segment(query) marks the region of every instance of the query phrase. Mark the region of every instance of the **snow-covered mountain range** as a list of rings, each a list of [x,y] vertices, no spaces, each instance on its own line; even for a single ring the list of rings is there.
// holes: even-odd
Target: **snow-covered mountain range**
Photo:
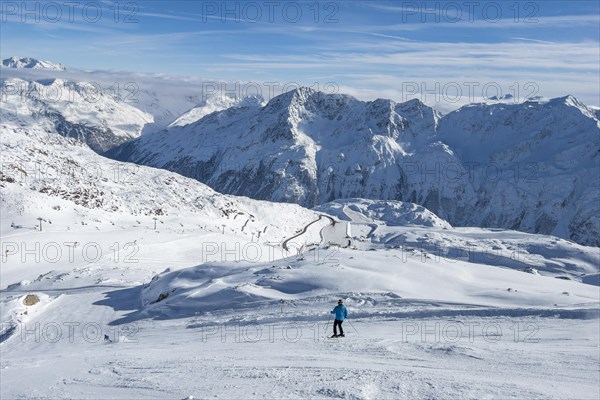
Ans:
[[[401,103],[381,99],[365,103],[347,95],[321,93],[305,87],[274,97],[264,106],[258,102],[245,104],[206,115],[194,122],[189,117],[163,131],[143,136],[109,151],[107,155],[116,159],[167,169],[206,183],[217,191],[260,199],[297,203],[309,208],[335,199],[355,197],[413,202],[422,205],[456,226],[478,226],[504,228],[554,235],[590,245],[600,245],[600,205],[598,201],[600,146],[600,124],[595,112],[571,96],[549,100],[540,99],[519,103],[492,102],[465,106],[444,116],[417,100]]]
[[[63,64],[26,57],[25,58],[13,57],[15,56],[2,60],[2,66],[7,68],[28,69],[35,69],[58,70],[63,71],[67,69]]]
[[[0,131],[0,227],[2,267],[0,271],[0,398],[9,398],[383,398],[596,398],[598,390],[599,249],[548,235],[457,225],[472,224],[552,233],[587,244],[598,244],[598,114],[572,97],[515,104],[504,98],[469,106],[445,116],[417,101],[398,104],[386,99],[369,102],[302,89],[273,98],[207,98],[184,84],[140,85],[136,103],[125,102],[119,94],[91,89],[94,79],[77,80],[67,71],[3,68]],[[341,298],[349,311],[344,338],[332,338],[330,310]],[[226,191],[282,203],[218,193],[200,180]],[[108,149],[113,156],[140,164],[110,159],[99,154]]]
[[[2,101],[14,103],[22,98],[8,98],[18,92],[42,101],[46,104],[39,104],[38,114],[43,113],[47,103],[55,104],[59,101],[66,100],[72,103],[82,103],[71,107],[89,108],[90,104],[105,101],[101,98],[110,98],[116,102],[130,106],[151,116],[151,121],[144,121],[143,132],[147,133],[163,129],[191,109],[206,106],[213,110],[222,108],[214,108],[218,102],[212,99],[212,94],[219,83],[210,82],[200,79],[174,77],[162,74],[145,74],[120,71],[86,70],[71,68],[62,68],[62,64],[41,60],[12,58],[4,60],[5,65],[0,71],[0,82],[2,82]],[[28,86],[47,85],[55,80],[71,87],[84,87],[83,96],[79,96],[66,87],[59,91],[57,88],[48,88],[42,91],[29,91]],[[88,118],[85,125],[103,129],[101,121],[95,122],[92,118]],[[124,118],[117,110],[115,118]],[[130,109],[125,108],[125,117]],[[94,110],[90,108],[89,113],[94,114]],[[134,129],[131,134],[137,135]]]
[[[25,65],[55,65],[50,62],[35,60],[29,63],[14,57],[6,60],[4,71],[25,71],[22,78],[11,75],[1,78],[2,100],[2,119],[23,126],[37,126],[52,137],[54,133],[83,142],[95,151],[113,158],[170,170],[206,183],[219,192],[266,200],[296,203],[310,208],[333,200],[353,197],[402,201],[420,204],[456,226],[475,226],[505,228],[554,235],[590,245],[600,245],[600,208],[598,204],[600,132],[597,108],[588,107],[571,96],[550,100],[539,97],[522,103],[505,97],[463,107],[444,116],[417,100],[400,103],[382,99],[366,102],[342,94],[325,94],[305,87],[265,100],[261,98],[206,97],[202,92],[184,91],[174,86],[171,90],[161,87],[135,85],[131,88],[120,82],[108,87],[92,82],[63,78],[42,78],[42,74],[63,74],[68,71],[16,69]]]
[[[152,116],[113,96],[100,90],[92,83],[58,79],[31,81],[13,78],[0,80],[0,88],[2,98],[0,114],[2,121],[31,129],[40,129],[50,135],[49,141],[57,134],[69,138],[74,138],[87,145],[96,152],[101,153],[139,136],[146,125],[153,122]]]

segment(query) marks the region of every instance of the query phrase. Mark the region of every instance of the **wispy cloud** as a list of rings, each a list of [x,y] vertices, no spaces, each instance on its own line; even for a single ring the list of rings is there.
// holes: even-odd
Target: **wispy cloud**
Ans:
[[[412,39],[411,39],[394,35],[389,35],[376,33],[370,32],[357,32],[360,33],[365,34],[373,36],[378,37],[393,39],[404,41],[417,41]]]
[[[177,74],[203,75],[214,79],[295,81],[310,84],[312,79],[335,82],[346,88],[354,88],[364,94],[390,93],[390,86],[399,85],[406,79],[422,81],[430,85],[436,82],[485,82],[490,81],[526,83],[532,81],[557,94],[571,93],[590,98],[598,98],[600,46],[600,14],[587,3],[578,7],[571,2],[556,1],[539,3],[540,10],[529,19],[524,11],[516,19],[509,8],[514,3],[501,3],[504,18],[494,21],[467,13],[463,2],[460,22],[452,22],[452,10],[443,16],[431,1],[425,14],[418,14],[423,2],[341,2],[335,16],[337,23],[322,23],[331,10],[323,8],[326,3],[304,3],[305,19],[290,24],[278,13],[273,22],[264,18],[254,21],[244,20],[244,14],[229,16],[226,23],[221,23],[221,11],[209,16],[198,2],[140,2],[134,16],[138,23],[115,23],[109,10],[115,4],[109,0],[103,0],[99,3],[109,11],[97,24],[82,20],[80,11],[73,22],[64,19],[57,23],[27,21],[23,24],[18,15],[7,15],[8,21],[2,25],[1,49],[4,54],[16,52],[24,56],[45,56],[51,60],[75,66],[152,72],[165,71]],[[316,4],[320,12],[315,23],[313,12]],[[400,13],[412,15],[405,23]],[[281,14],[281,4],[276,12]],[[559,15],[561,9],[568,10]]]
[[[371,30],[376,29],[384,29],[392,31],[416,31],[432,29],[446,29],[463,30],[484,29],[488,30],[501,29],[524,29],[531,30],[543,28],[554,28],[580,26],[597,26],[600,22],[600,15],[565,15],[563,16],[540,16],[530,20],[524,19],[520,19],[516,20],[512,18],[499,19],[498,21],[481,19],[471,21],[455,22],[446,21],[436,22],[413,22],[389,24],[384,26],[380,25],[373,25],[362,28]]]
[[[599,67],[597,60],[600,55],[599,42],[579,43],[563,43],[557,44],[532,42],[524,43],[511,42],[490,44],[486,43],[448,43],[426,42],[403,42],[393,47],[393,51],[385,53],[377,52],[330,52],[311,55],[264,55],[226,54],[226,58],[247,62],[257,62],[263,67],[268,65],[275,67],[278,63],[285,64],[292,62],[308,64],[316,63],[320,64],[326,61],[331,69],[339,69],[340,65],[347,65],[345,69],[386,68],[433,66],[443,68],[449,73],[454,73],[453,68],[472,67],[478,69],[496,70],[506,68],[519,70],[532,69],[556,69],[597,71]],[[578,63],[572,63],[572,59],[577,59]]]
[[[145,11],[136,13],[136,16],[143,17],[172,20],[186,21],[199,22],[201,19],[182,15],[178,15],[166,13],[160,13],[146,12]]]
[[[405,2],[398,6],[396,5],[386,5],[374,3],[365,3],[366,6],[375,10],[403,14],[407,18],[416,14],[441,16],[450,20],[457,20],[459,19],[468,21],[473,20],[473,15],[469,10],[468,3],[464,7],[459,3],[453,3],[447,4],[443,8],[440,3],[434,3],[432,6],[422,2]],[[471,3],[471,5],[475,5],[477,3]]]
[[[546,44],[556,44],[556,42],[553,42],[535,39],[530,38],[518,37],[512,37],[511,39],[530,42]]]

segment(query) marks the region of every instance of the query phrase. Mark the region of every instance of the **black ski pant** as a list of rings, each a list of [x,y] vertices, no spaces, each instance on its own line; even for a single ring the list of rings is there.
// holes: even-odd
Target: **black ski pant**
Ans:
[[[343,328],[342,330],[342,325],[343,321],[341,320],[336,319],[335,318],[333,327],[334,333],[334,335],[338,336],[337,335],[337,329],[339,326],[340,334],[340,335],[344,335]]]

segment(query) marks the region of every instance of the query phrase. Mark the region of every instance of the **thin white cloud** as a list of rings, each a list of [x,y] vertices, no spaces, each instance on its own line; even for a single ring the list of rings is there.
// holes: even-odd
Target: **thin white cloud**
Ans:
[[[405,41],[417,41],[409,38],[392,35],[388,35],[370,32],[358,32],[356,33],[361,33],[373,36],[385,38],[395,39]]]
[[[529,42],[477,43],[399,42],[389,52],[373,51],[354,52],[347,48],[342,52],[323,52],[319,54],[286,55],[260,54],[253,55],[243,54],[228,54],[223,57],[248,63],[255,62],[265,67],[276,68],[277,64],[288,64],[293,63],[309,65],[315,63],[320,65],[324,63],[331,69],[349,70],[356,69],[372,69],[410,67],[437,67],[446,71],[454,72],[454,68],[466,68],[498,70],[509,68],[518,71],[530,69],[537,70],[557,69],[599,71],[598,60],[600,53],[598,42],[580,43],[557,43],[553,44]],[[578,63],[572,63],[572,59],[577,59]]]
[[[536,43],[549,44],[556,44],[556,42],[553,42],[535,39],[530,38],[518,37],[513,37],[510,39],[516,40],[532,42]]]
[[[141,17],[145,17],[161,19],[177,20],[186,21],[199,22],[200,20],[201,19],[180,15],[162,13],[144,12],[140,12],[136,13],[136,18],[137,16]]]
[[[470,21],[461,21],[457,22],[445,21],[436,22],[434,21],[379,25],[363,26],[363,29],[368,30],[409,31],[416,31],[428,29],[515,29],[538,29],[542,27],[559,28],[563,27],[584,26],[596,26],[600,24],[600,15],[564,15],[562,16],[540,16],[531,20],[521,19],[517,20],[509,18],[497,20],[488,20],[482,19]]]
[[[473,14],[468,11],[469,7],[465,5],[465,8],[459,3],[448,3],[444,8],[438,2],[433,6],[428,6],[424,3],[406,2],[399,6],[393,6],[374,3],[365,3],[366,6],[372,9],[389,12],[399,13],[407,16],[417,14],[441,16],[450,20],[459,19],[468,21],[473,19]]]

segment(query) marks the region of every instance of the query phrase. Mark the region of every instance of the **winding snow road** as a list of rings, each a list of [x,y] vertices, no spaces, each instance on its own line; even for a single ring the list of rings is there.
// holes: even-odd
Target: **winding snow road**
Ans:
[[[282,246],[286,251],[290,251],[287,245],[292,240],[306,233],[307,229],[312,225],[325,218],[329,220],[330,223],[327,226],[335,224],[335,220],[329,216],[322,214],[320,214],[318,219],[315,220],[304,226],[300,232],[293,236],[283,241]],[[323,235],[322,232],[325,227],[322,227],[319,233],[321,241],[322,243],[323,239]]]

